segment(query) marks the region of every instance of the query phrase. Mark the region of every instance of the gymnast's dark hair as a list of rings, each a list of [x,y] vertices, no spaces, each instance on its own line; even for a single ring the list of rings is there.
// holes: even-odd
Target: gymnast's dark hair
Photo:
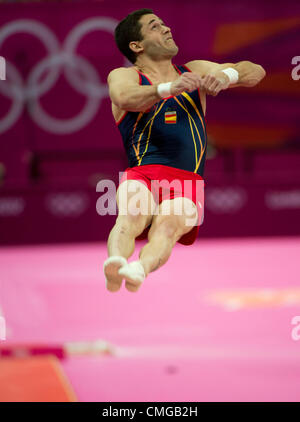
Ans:
[[[141,32],[141,25],[139,21],[142,16],[148,14],[153,14],[153,11],[151,9],[147,9],[143,8],[135,11],[131,13],[118,24],[115,30],[114,34],[116,43],[118,47],[121,52],[133,65],[136,61],[137,55],[130,49],[129,44],[132,41],[141,41],[143,38]]]

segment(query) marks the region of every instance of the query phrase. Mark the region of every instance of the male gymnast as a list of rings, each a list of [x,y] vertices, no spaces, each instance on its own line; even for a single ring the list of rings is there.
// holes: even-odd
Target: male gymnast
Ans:
[[[125,279],[125,287],[132,292],[137,291],[149,273],[154,271],[166,263],[176,242],[186,245],[194,243],[203,220],[204,204],[204,182],[203,177],[207,143],[205,118],[206,106],[206,94],[215,96],[222,90],[235,87],[254,87],[264,78],[266,73],[262,66],[248,61],[220,64],[204,60],[193,60],[179,67],[171,62],[178,52],[178,48],[172,36],[170,28],[150,9],[141,9],[131,13],[119,23],[115,30],[115,41],[122,54],[133,64],[130,68],[123,67],[112,70],[108,76],[109,93],[112,103],[112,112],[121,134],[130,166],[124,172],[117,191],[118,216],[108,239],[108,257],[103,266],[107,289],[112,292],[118,291]],[[135,240],[148,238],[148,242],[139,252],[139,260],[128,262],[135,249]],[[138,190],[140,200],[139,209],[133,200]],[[186,189],[184,184],[187,180],[191,182],[191,189]]]

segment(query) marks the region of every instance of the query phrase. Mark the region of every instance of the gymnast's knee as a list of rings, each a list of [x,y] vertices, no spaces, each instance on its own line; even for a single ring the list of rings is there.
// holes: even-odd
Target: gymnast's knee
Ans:
[[[154,220],[151,226],[148,236],[149,241],[155,236],[160,236],[166,239],[175,244],[178,239],[183,235],[181,227],[178,223],[178,217],[170,215],[172,216],[157,216],[152,220]]]
[[[125,233],[134,237],[136,237],[140,235],[148,225],[148,220],[147,216],[139,214],[137,215],[129,214],[127,215],[120,215],[117,217],[116,224],[119,228],[122,233]]]

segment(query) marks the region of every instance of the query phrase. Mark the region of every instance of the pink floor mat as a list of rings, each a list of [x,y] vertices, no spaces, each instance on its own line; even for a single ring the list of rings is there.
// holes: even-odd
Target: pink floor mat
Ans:
[[[292,335],[298,327],[291,322],[298,315],[300,324],[300,238],[200,240],[191,246],[176,245],[171,257],[166,265],[149,276],[138,293],[130,293],[124,287],[117,293],[106,292],[102,268],[103,262],[107,256],[105,244],[86,244],[55,246],[13,247],[0,249],[0,307],[6,322],[6,340],[0,344],[40,342],[49,343],[104,339],[114,346],[116,353],[109,355],[70,357],[61,362],[80,401],[279,401],[300,401],[300,339]],[[144,243],[138,242],[138,251]]]

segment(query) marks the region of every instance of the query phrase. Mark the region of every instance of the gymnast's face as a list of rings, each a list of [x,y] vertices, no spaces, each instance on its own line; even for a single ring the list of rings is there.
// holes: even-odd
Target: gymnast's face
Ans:
[[[143,40],[139,42],[140,46],[143,48],[143,52],[147,54],[150,58],[156,59],[162,57],[171,58],[175,56],[178,52],[178,48],[172,36],[171,30],[164,23],[160,18],[153,14],[148,14],[142,16],[140,20],[141,28],[141,33],[143,37]]]

